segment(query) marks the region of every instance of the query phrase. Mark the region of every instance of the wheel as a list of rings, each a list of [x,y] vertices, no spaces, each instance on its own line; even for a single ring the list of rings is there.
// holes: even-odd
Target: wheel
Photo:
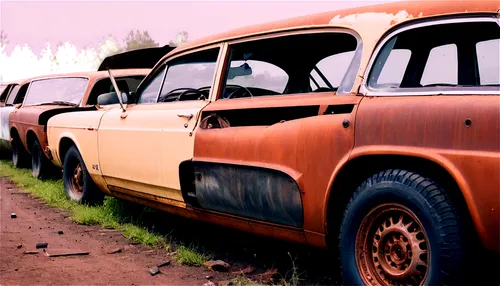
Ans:
[[[412,172],[395,169],[379,173],[368,179],[356,190],[346,208],[339,234],[340,261],[345,285],[382,285],[405,284],[416,285],[453,284],[461,281],[465,269],[466,241],[459,217],[445,191],[432,181]]]
[[[24,147],[21,142],[17,139],[13,139],[11,144],[12,148],[12,162],[14,166],[14,167],[19,168],[28,167],[29,165],[29,155],[24,148]]]
[[[68,150],[65,156],[63,166],[63,177],[64,187],[68,198],[79,203],[93,205],[103,203],[104,195],[98,188],[90,176],[79,152],[75,146],[71,146]]]
[[[39,179],[43,179],[47,177],[49,173],[50,164],[51,164],[45,155],[38,140],[36,138],[35,140],[32,149],[31,157],[32,175],[35,178]]]

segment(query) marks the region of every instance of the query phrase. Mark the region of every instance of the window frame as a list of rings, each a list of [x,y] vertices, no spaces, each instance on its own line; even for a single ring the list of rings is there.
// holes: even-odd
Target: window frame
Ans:
[[[231,59],[230,58],[231,46],[243,43],[275,38],[297,35],[314,34],[326,33],[331,34],[336,34],[341,33],[353,36],[356,40],[357,44],[354,51],[354,55],[350,63],[344,76],[339,85],[339,88],[335,93],[336,96],[350,94],[355,85],[357,76],[359,73],[361,66],[361,61],[363,50],[363,44],[361,36],[354,30],[349,28],[326,25],[320,25],[313,27],[308,27],[296,28],[288,30],[281,30],[264,34],[251,35],[246,37],[229,40],[226,43],[226,47],[227,51],[222,66],[221,74],[220,72],[218,91],[213,101],[224,100],[222,97],[222,92],[226,83],[227,74]],[[259,97],[255,99],[264,98],[288,98],[292,96],[303,96],[310,93],[294,93],[292,94],[270,95],[257,96]],[[340,88],[346,84],[343,82],[350,77],[352,78],[348,88],[340,89]],[[243,97],[239,98],[232,98],[231,101],[236,100],[248,100],[248,97]]]
[[[66,78],[80,78],[87,79],[87,84],[83,95],[78,104],[78,106],[82,106],[82,102],[85,97],[85,95],[88,91],[89,87],[91,83],[90,77],[86,76],[55,76],[51,77],[47,77],[34,79],[29,82],[29,85],[27,90],[22,103],[22,106],[35,106],[33,105],[25,105],[25,103],[34,82],[46,80]]]
[[[432,18],[424,20],[417,20],[397,26],[387,32],[381,37],[374,50],[363,75],[363,80],[360,89],[360,93],[365,96],[400,96],[423,95],[500,95],[500,87],[477,86],[463,87],[460,86],[443,89],[443,87],[426,87],[404,88],[372,88],[369,84],[371,74],[374,68],[375,60],[377,59],[386,43],[399,34],[411,30],[431,26],[443,24],[469,23],[488,22],[496,23],[500,27],[500,19],[491,14],[482,14],[478,15],[456,15]]]
[[[137,101],[133,104],[140,105],[147,105],[158,104],[173,103],[186,102],[184,101],[158,102],[165,80],[166,76],[168,72],[169,65],[168,63],[181,57],[200,52],[207,51],[213,49],[219,49],[217,58],[215,64],[215,69],[212,81],[212,85],[210,91],[209,96],[206,100],[202,100],[207,102],[211,101],[215,93],[218,89],[216,85],[219,77],[220,66],[224,59],[226,52],[226,43],[218,43],[187,50],[179,53],[176,53],[166,58],[160,60],[153,69],[144,79],[140,84],[137,89],[138,96],[137,97]],[[164,68],[161,84],[157,93],[155,102],[149,103],[139,103],[143,91],[146,87],[157,74],[158,70]]]

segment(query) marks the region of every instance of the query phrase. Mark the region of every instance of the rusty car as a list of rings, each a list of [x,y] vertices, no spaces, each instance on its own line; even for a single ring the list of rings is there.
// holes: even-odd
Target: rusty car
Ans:
[[[80,203],[97,203],[105,194],[146,205],[178,215],[262,235],[337,251],[345,285],[436,284],[463,283],[477,249],[499,255],[500,157],[500,40],[499,1],[405,1],[327,12],[241,28],[183,44],[163,57],[139,86],[134,102],[123,102],[110,108],[57,115],[48,120],[48,144],[55,164],[63,168],[64,187],[69,198]]]

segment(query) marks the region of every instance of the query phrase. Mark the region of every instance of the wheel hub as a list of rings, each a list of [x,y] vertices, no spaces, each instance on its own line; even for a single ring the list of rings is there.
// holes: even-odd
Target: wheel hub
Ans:
[[[75,168],[74,169],[72,179],[72,187],[71,189],[74,194],[78,196],[81,196],[83,193],[83,171],[81,165],[82,164],[77,164]]]
[[[422,284],[426,276],[428,265],[428,245],[426,236],[420,223],[416,217],[411,211],[404,207],[399,205],[384,205],[375,209],[366,216],[358,232],[356,240],[356,261],[361,275],[366,285],[418,284]]]

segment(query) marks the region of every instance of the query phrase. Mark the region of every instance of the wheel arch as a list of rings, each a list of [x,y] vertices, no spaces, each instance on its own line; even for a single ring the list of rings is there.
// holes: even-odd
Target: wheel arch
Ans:
[[[80,153],[80,149],[79,145],[72,134],[68,133],[63,133],[65,134],[61,134],[59,141],[58,139],[57,148],[57,153],[59,157],[59,159],[62,165],[64,164],[64,159],[67,152],[71,146],[75,146]]]
[[[36,134],[33,130],[29,129],[26,133],[26,147],[31,154],[32,147],[36,139],[37,141],[38,139]]]
[[[442,185],[463,217],[466,229],[474,230],[474,239],[479,239],[478,234],[483,229],[483,225],[479,219],[474,220],[474,214],[477,213],[476,205],[472,202],[466,200],[471,191],[460,173],[449,160],[437,154],[433,154],[427,150],[425,152],[413,152],[409,154],[407,150],[398,150],[394,149],[390,151],[382,151],[364,150],[357,152],[353,152],[348,160],[342,165],[336,169],[331,179],[325,201],[324,217],[325,221],[325,232],[328,244],[336,243],[336,235],[341,224],[344,212],[350,198],[360,184],[371,176],[380,171],[392,168],[398,168],[419,173],[434,180],[437,184]]]

